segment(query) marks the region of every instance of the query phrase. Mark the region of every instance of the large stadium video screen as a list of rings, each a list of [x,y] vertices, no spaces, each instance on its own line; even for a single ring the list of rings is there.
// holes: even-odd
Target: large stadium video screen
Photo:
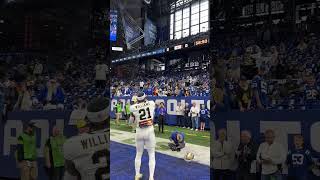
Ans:
[[[111,41],[115,42],[117,39],[117,24],[118,12],[114,10],[111,10],[110,13],[110,41]]]

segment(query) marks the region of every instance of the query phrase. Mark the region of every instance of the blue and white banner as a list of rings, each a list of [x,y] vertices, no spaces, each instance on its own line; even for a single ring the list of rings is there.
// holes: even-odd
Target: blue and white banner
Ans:
[[[192,103],[196,103],[196,106],[200,109],[201,104],[204,104],[206,108],[210,109],[210,97],[148,97],[148,100],[152,100],[156,102],[155,103],[159,104],[162,102],[164,103],[166,110],[167,108],[166,124],[171,125],[175,125],[177,124],[176,115],[177,115],[176,111],[178,103],[179,102],[183,103],[181,104],[188,103],[191,108]],[[113,110],[118,101],[124,102],[123,103],[123,107],[126,103],[131,101],[131,97],[115,97],[112,99],[111,106],[111,110]],[[111,113],[111,117],[113,118],[115,117],[114,113],[115,112]],[[208,123],[206,123],[206,126],[208,126]]]
[[[44,171],[43,149],[46,141],[50,135],[53,126],[56,126],[62,130],[63,130],[65,136],[69,137],[77,134],[77,129],[73,126],[69,126],[69,120],[70,112],[52,111],[33,111],[29,112],[20,112],[10,113],[7,120],[5,122],[1,122],[0,133],[0,173],[0,177],[5,177],[16,178],[20,177],[20,172],[17,166],[15,156],[15,152],[17,143],[17,139],[19,135],[23,132],[23,124],[30,121],[34,122],[37,127],[36,131],[37,143],[37,151],[39,159],[38,160],[39,174],[38,179],[44,180],[48,179]]]
[[[133,23],[131,18],[130,20],[127,16],[123,16],[122,21],[122,22],[124,29],[125,37],[128,48],[129,49],[131,48],[131,44],[133,44],[136,39],[142,35],[141,32],[140,28],[134,21]]]
[[[144,45],[147,45],[145,46],[152,44],[150,45],[154,45],[157,37],[157,28],[154,24],[150,19],[146,19],[146,21],[144,27]]]
[[[307,111],[282,111],[260,112],[238,112],[216,113],[211,122],[210,121],[210,125],[212,137],[216,137],[216,133],[219,129],[223,128],[227,128],[227,136],[229,141],[236,147],[237,147],[240,141],[240,132],[243,130],[249,130],[252,134],[253,140],[258,143],[263,142],[264,138],[263,134],[265,130],[270,129],[274,129],[276,136],[275,141],[280,143],[289,150],[289,149],[293,148],[293,136],[296,134],[302,134],[305,139],[305,146],[311,151],[312,155],[315,159],[320,159],[320,143],[319,139],[320,135],[320,111],[312,110]]]
[[[117,39],[117,26],[118,20],[117,22],[118,16],[118,15],[117,11],[113,10],[111,10],[110,13],[110,41],[116,41]]]

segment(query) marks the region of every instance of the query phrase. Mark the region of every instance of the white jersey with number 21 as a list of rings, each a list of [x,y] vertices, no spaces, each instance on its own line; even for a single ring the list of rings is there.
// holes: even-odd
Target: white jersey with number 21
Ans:
[[[154,117],[155,105],[154,101],[145,101],[147,102],[143,102],[136,104],[132,105],[130,108],[130,112],[134,115],[137,125],[139,125],[139,122],[152,119],[151,120],[153,121]]]

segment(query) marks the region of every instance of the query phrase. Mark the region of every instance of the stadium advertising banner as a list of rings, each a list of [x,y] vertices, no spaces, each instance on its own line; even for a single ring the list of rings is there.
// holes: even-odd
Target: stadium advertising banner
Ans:
[[[141,31],[139,30],[139,26],[138,26],[134,23],[127,17],[123,17],[122,20],[123,25],[125,33],[125,37],[128,48],[129,49],[131,49],[131,46],[138,37],[140,37],[141,34],[140,33]]]
[[[285,111],[263,112],[239,112],[217,113],[214,118],[213,123],[210,124],[212,134],[216,138],[216,133],[219,129],[223,128],[227,128],[228,139],[236,148],[240,141],[240,137],[239,135],[242,130],[249,130],[252,134],[254,141],[260,144],[264,139],[263,133],[267,129],[274,129],[276,136],[275,141],[280,143],[289,150],[293,147],[293,136],[296,134],[302,134],[305,139],[305,146],[310,150],[313,157],[319,162],[320,154],[320,142],[318,139],[320,136],[320,122],[319,111],[311,110],[306,111]]]
[[[75,127],[69,125],[69,120],[70,112],[54,111],[33,111],[29,112],[20,112],[10,113],[7,120],[5,122],[1,122],[0,133],[0,166],[1,170],[0,173],[0,177],[4,177],[17,178],[20,176],[20,172],[17,166],[15,157],[16,145],[18,143],[17,139],[19,135],[23,132],[23,124],[30,121],[34,122],[37,127],[36,131],[37,143],[38,164],[38,168],[39,174],[38,179],[48,179],[45,173],[44,168],[43,150],[46,141],[50,135],[53,126],[56,126],[61,129],[66,137],[70,137],[77,134],[77,131]]]
[[[254,6],[256,6],[256,15],[260,16],[264,15],[268,15],[269,11],[269,3],[262,2],[262,3],[249,4],[243,7],[242,10],[242,17],[246,17],[254,15]],[[276,14],[283,13],[284,11],[284,4],[280,1],[271,1],[271,12],[272,14]]]
[[[113,10],[111,10],[110,13],[110,41],[116,41],[117,39],[117,20],[118,16],[117,11]]]
[[[154,24],[150,19],[146,19],[146,21],[144,27],[144,45],[154,45],[157,37],[157,28]]]
[[[152,100],[156,102],[155,103],[159,104],[162,102],[164,103],[165,107],[167,110],[166,123],[169,125],[174,125],[177,123],[176,118],[177,113],[176,111],[178,103],[179,102],[184,103],[188,103],[190,107],[193,102],[195,102],[199,109],[201,105],[204,104],[206,108],[210,109],[210,97],[148,97],[148,100]],[[123,105],[127,104],[126,103],[131,101],[131,97],[114,97],[112,100],[111,106],[111,110],[114,110],[116,103],[119,101],[123,102]],[[112,112],[110,117],[114,118],[115,116],[114,112]]]

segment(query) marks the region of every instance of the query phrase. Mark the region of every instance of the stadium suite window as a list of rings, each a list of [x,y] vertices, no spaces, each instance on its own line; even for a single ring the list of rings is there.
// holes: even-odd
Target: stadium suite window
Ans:
[[[209,27],[209,0],[200,0],[192,2],[190,1],[192,0],[179,0],[177,1],[171,5],[170,26],[170,39],[178,39],[182,38],[187,37],[190,35],[194,35],[199,33],[208,31]]]

